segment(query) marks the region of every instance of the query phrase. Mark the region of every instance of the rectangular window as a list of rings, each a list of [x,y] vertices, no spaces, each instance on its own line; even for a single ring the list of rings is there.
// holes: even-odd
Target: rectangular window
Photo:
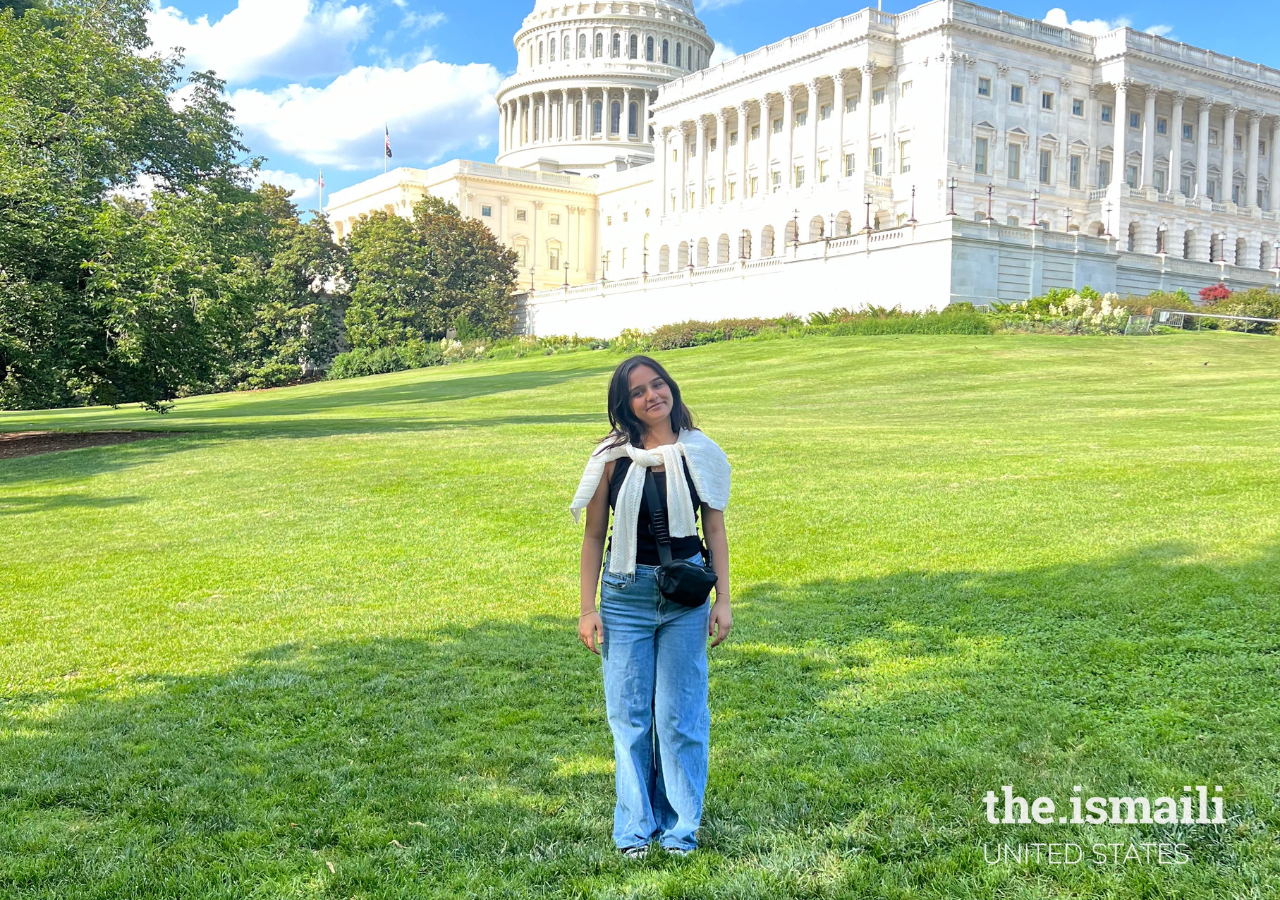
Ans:
[[[1236,152],[1242,150],[1242,139],[1241,135],[1233,135],[1233,148]]]
[[[781,186],[781,172],[776,170],[771,172],[771,177],[772,191],[775,192],[779,191]]]
[[[801,187],[805,182],[805,168],[802,166],[794,166],[794,187]]]
[[[750,191],[750,196],[754,197],[758,192],[758,176],[752,176],[749,183]]]
[[[851,177],[854,173],[854,154],[850,153],[846,153],[843,158],[844,160],[844,173],[845,177]]]
[[[1069,187],[1073,189],[1080,189],[1081,183],[1082,156],[1074,155],[1069,158]]]
[[[906,97],[910,92],[913,86],[913,83],[910,79],[901,83],[900,88],[900,97]]]
[[[1129,116],[1129,129],[1140,129],[1141,125],[1141,113],[1134,111],[1130,111]]]
[[[672,150],[672,161],[674,162],[678,161],[678,150],[674,148]]]
[[[780,117],[772,120],[772,134],[781,134],[783,129],[783,121]]]
[[[819,112],[820,112],[820,120],[825,121],[831,119],[833,108],[831,104],[821,105]]]
[[[899,144],[900,173],[907,173],[911,171],[911,165],[910,152],[911,142],[908,140],[903,140]]]
[[[559,250],[554,248],[549,250],[549,269],[554,272],[560,268],[559,259]]]
[[[818,165],[818,177],[819,183],[824,183],[828,181],[829,177],[827,170],[827,161],[825,160],[819,160]]]
[[[1192,192],[1192,175],[1185,173],[1181,177],[1181,181],[1180,185],[1181,191],[1184,196],[1191,196]]]
[[[1023,101],[1023,85],[1011,85],[1010,92],[1010,102],[1021,104]]]
[[[873,105],[876,106],[883,104],[885,97],[885,88],[878,88],[873,90],[872,99]]]
[[[1166,171],[1158,169],[1154,172],[1153,185],[1159,193],[1165,193],[1167,181]]]
[[[846,113],[852,113],[856,111],[858,103],[858,98],[855,96],[846,98],[845,109]]]
[[[1113,107],[1108,104],[1103,104],[1101,107],[1101,121],[1105,123],[1111,123],[1113,120]]]
[[[1219,142],[1219,131],[1215,128],[1211,128],[1209,134],[1209,142],[1210,146],[1218,146]]]
[[[807,111],[801,111],[795,114],[795,121],[796,127],[802,127],[806,125],[807,121]]]
[[[750,138],[752,140],[759,140],[761,131],[759,123],[751,127]]]
[[[1075,117],[1083,118],[1085,114],[1085,104],[1083,99],[1077,98],[1073,98],[1072,103],[1072,115]]]
[[[1232,187],[1232,203],[1239,205],[1240,199],[1240,195],[1241,191],[1239,185],[1233,184]]]
[[[1015,143],[1008,144],[1007,161],[1007,178],[1014,180],[1020,180],[1021,176],[1020,172],[1021,146]]]
[[[1168,133],[1168,119],[1159,116],[1156,121],[1156,134],[1165,135]]]
[[[1138,179],[1138,169],[1136,165],[1128,165],[1125,170],[1125,183],[1131,188],[1136,188]]]
[[[736,182],[730,181],[727,185],[727,200],[731,201],[735,199],[736,189]]]
[[[688,203],[689,209],[695,208],[696,204],[696,196],[693,191],[689,191],[688,198]]]
[[[1041,97],[1041,109],[1050,111],[1054,109],[1054,95],[1052,92],[1044,91]]]
[[[979,77],[978,82],[978,87],[977,92],[979,96],[986,97],[991,97],[991,79],[987,77]]]
[[[975,140],[974,167],[975,174],[988,174],[988,154],[989,142],[987,138],[980,137]]]
[[[708,194],[708,205],[715,205],[715,190],[714,186],[709,186],[707,190]]]
[[[1189,123],[1183,123],[1182,128],[1182,141],[1192,142],[1194,138],[1193,125]]]
[[[492,210],[491,206],[481,206],[481,213],[482,217],[492,217]]]
[[[629,212],[623,212],[622,219],[625,224],[629,219]],[[558,224],[558,216],[554,218],[553,224]]]
[[[1039,182],[1046,185],[1051,184],[1052,168],[1052,151],[1047,149],[1041,149],[1039,153]]]
[[[1105,187],[1110,184],[1111,178],[1111,162],[1107,160],[1100,160],[1098,170],[1099,175],[1098,182],[1099,187]]]
[[[734,131],[729,134],[729,146],[734,147],[738,145],[738,131]]]
[[[522,222],[527,220],[527,210],[520,209],[516,211],[516,220]]]
[[[718,138],[711,138],[709,141],[709,151],[714,152],[717,150]]]
[[[1260,156],[1267,156],[1267,146],[1265,141],[1260,141],[1259,144],[1259,152],[1258,150]]]
[[[883,149],[880,147],[874,147],[871,152],[872,171],[874,175],[879,176],[883,175]]]
[[[1217,197],[1217,181],[1212,179],[1207,182],[1207,196],[1212,200],[1216,201]]]
[[[554,213],[549,215],[549,221],[550,225],[560,225],[560,215]]]

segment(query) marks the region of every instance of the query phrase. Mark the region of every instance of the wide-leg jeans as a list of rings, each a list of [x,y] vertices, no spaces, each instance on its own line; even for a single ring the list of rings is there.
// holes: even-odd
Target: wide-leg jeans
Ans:
[[[606,554],[601,582],[602,658],[607,714],[614,741],[617,797],[613,837],[619,849],[642,846],[657,838],[666,849],[695,849],[708,772],[710,716],[709,712],[707,646],[710,603],[692,609],[665,599],[658,592],[654,566],[637,565],[633,576],[610,573]]]

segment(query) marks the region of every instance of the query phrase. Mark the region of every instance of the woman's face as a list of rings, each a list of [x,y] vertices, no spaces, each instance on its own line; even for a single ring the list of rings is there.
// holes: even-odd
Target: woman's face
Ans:
[[[630,373],[629,384],[629,400],[633,414],[648,429],[658,426],[665,421],[669,421],[673,406],[672,393],[669,385],[654,369],[646,365],[640,365]]]

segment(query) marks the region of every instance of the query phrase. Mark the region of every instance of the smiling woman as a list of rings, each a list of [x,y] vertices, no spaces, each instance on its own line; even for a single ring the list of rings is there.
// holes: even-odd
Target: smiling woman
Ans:
[[[611,431],[591,456],[571,508],[576,516],[585,508],[588,517],[581,551],[579,639],[602,658],[607,714],[614,740],[616,791],[613,840],[628,857],[642,857],[653,839],[669,852],[684,855],[696,848],[708,773],[709,731],[707,637],[714,648],[728,636],[731,626],[728,549],[723,516],[729,496],[729,465],[722,450],[696,427],[675,380],[649,356],[634,356],[617,366],[609,386],[608,409]],[[677,596],[669,584],[678,572],[706,570],[707,555],[714,574],[686,596]],[[701,511],[709,550],[698,538],[696,522]],[[610,508],[614,509],[613,534],[605,548]],[[706,589],[714,580],[716,601],[708,607]],[[598,580],[601,608],[595,609]]]

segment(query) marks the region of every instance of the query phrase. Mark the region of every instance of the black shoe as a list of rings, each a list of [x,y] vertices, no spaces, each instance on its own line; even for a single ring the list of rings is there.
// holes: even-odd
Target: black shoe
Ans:
[[[633,847],[621,849],[621,853],[629,859],[637,860],[641,860],[645,858],[648,852],[648,845],[642,845]]]

